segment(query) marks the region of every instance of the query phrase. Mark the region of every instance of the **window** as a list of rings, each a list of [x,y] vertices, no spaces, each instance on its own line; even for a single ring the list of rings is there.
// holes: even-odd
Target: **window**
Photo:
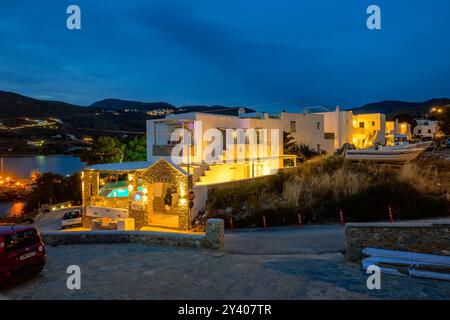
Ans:
[[[290,132],[296,132],[296,121],[291,121],[290,124]]]
[[[431,134],[432,132],[432,130],[430,129],[428,129],[428,133]]]
[[[364,128],[365,126],[364,122],[360,122],[359,124],[359,128]]]
[[[327,140],[334,140],[335,138],[335,133],[333,132],[331,133],[324,133],[324,139]]]
[[[317,129],[318,130],[320,130],[320,122],[318,122],[316,123]]]
[[[375,121],[372,121],[372,126],[375,126]]]
[[[418,134],[421,134],[422,132],[422,130],[420,129],[418,129]]]
[[[21,249],[34,244],[40,241],[39,237],[37,234],[36,230],[27,230],[27,231],[15,233],[10,235],[5,236],[5,247],[7,252],[16,250]]]

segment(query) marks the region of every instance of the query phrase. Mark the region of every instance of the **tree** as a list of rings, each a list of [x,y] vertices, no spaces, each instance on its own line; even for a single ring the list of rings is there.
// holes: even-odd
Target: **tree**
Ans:
[[[87,162],[89,165],[101,163],[119,163],[123,162],[124,156],[124,151],[125,147],[118,139],[114,137],[102,136],[95,140],[90,150],[86,150],[82,153],[80,157],[82,161]]]
[[[144,161],[147,159],[146,140],[145,138],[134,138],[136,139],[128,140],[126,143],[124,150],[124,161],[128,162],[137,161]]]
[[[291,134],[285,131],[283,131],[283,146],[284,154],[289,154],[287,155],[294,154],[296,153],[292,153],[295,151],[296,144],[294,139],[291,135]]]
[[[287,132],[283,132],[283,146],[284,154],[289,155],[296,155],[299,163],[303,162],[311,159],[318,156],[325,154],[326,152],[322,150],[317,151],[313,149],[306,144],[302,143],[297,144],[292,136]]]
[[[81,175],[78,173],[68,177],[64,177],[58,174],[52,173],[45,173],[37,177],[34,187],[28,196],[26,204],[24,208],[24,212],[29,213],[35,211],[41,204],[59,203],[69,201],[75,204],[80,202],[82,197],[81,192]]]
[[[431,112],[429,115],[429,119],[432,120],[439,121],[439,128],[441,132],[445,135],[450,135],[450,105],[446,106],[436,108],[436,111]]]

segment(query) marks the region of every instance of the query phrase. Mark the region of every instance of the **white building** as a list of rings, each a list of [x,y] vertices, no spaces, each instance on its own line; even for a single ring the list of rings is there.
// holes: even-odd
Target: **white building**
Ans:
[[[281,130],[290,133],[297,143],[303,143],[315,150],[323,150],[329,153],[336,151],[334,140],[335,136],[334,131],[328,130],[326,118],[323,114],[307,113],[292,113],[282,112],[279,114],[272,114],[271,117],[278,119],[277,124]]]
[[[324,131],[325,124],[323,115],[315,114],[297,114],[284,112],[276,114],[271,114],[258,112],[245,113],[241,109],[238,116],[231,116],[198,112],[170,115],[163,119],[147,120],[147,155],[148,161],[155,161],[160,158],[169,159],[175,146],[181,142],[181,136],[176,141],[172,141],[172,133],[177,129],[184,128],[194,136],[194,123],[201,121],[201,129],[204,134],[209,129],[218,129],[222,134],[224,143],[218,155],[221,161],[228,155],[226,146],[227,140],[227,130],[232,129],[234,133],[239,129],[255,129],[257,134],[265,129],[268,133],[266,144],[268,147],[267,156],[259,156],[256,160],[247,156],[250,152],[247,140],[244,147],[246,156],[244,164],[231,164],[225,163],[204,165],[204,154],[200,154],[191,145],[191,150],[184,155],[182,167],[190,166],[186,170],[192,174],[194,184],[203,184],[216,183],[250,178],[258,176],[272,174],[273,168],[282,168],[287,166],[288,161],[292,166],[295,162],[295,156],[287,156],[283,154],[283,131],[290,133],[297,143],[304,143],[314,150],[320,149],[329,152],[334,152],[333,135],[326,135]],[[203,150],[211,143],[201,136]],[[278,145],[276,151],[272,145],[276,138]],[[243,146],[237,142],[235,133],[232,143]],[[257,144],[263,144],[259,137]],[[277,132],[276,136],[272,136],[273,132]]]
[[[380,113],[368,114],[355,114],[351,111],[341,110],[340,107],[336,107],[336,111],[317,113],[324,116],[324,124],[326,135],[330,137],[334,134],[334,151],[346,143],[353,144],[358,148],[363,148],[368,147],[377,142],[384,145],[386,142],[386,120],[385,115]]]
[[[417,125],[418,126],[414,127],[413,132],[414,136],[430,138],[434,138],[438,130],[438,121],[424,120],[417,120]]]

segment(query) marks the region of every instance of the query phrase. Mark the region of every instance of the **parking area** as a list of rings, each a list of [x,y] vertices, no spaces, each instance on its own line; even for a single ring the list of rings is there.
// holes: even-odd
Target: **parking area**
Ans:
[[[280,230],[275,244],[270,237],[277,235],[275,229],[268,239],[266,234],[258,231],[230,234],[226,235],[226,248],[224,252],[186,248],[161,247],[138,244],[112,244],[72,245],[53,247],[48,247],[48,264],[41,274],[15,286],[0,290],[0,299],[450,299],[450,283],[422,279],[382,275],[381,281],[382,285],[381,290],[369,291],[366,285],[367,275],[361,271],[359,265],[345,262],[343,254],[337,250],[323,251],[301,249],[301,239],[309,232],[310,244],[314,246],[326,240],[314,240],[318,235],[313,231],[308,231],[299,236],[299,230]],[[78,265],[81,270],[81,290],[69,290],[65,284],[69,275],[65,272],[70,265]],[[328,226],[330,237],[334,242],[339,229]],[[278,252],[273,249],[281,247],[296,247]],[[259,242],[257,238],[266,238],[267,242]],[[307,248],[308,241],[303,247]]]

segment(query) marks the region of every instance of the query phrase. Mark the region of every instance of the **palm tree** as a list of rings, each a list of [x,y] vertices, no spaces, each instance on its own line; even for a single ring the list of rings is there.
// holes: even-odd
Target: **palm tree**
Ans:
[[[283,148],[284,154],[289,155],[297,155],[297,163],[301,163],[323,154],[326,153],[322,150],[317,151],[313,149],[306,144],[302,143],[296,143],[293,137],[287,132],[283,132]]]
[[[291,134],[285,131],[283,131],[283,148],[284,154],[290,155],[288,154],[295,154],[296,143],[294,139],[291,135]]]

